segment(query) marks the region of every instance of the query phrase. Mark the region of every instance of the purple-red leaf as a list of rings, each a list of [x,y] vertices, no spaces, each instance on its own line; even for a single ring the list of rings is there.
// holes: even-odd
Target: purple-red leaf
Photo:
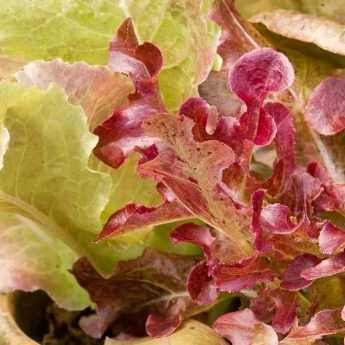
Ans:
[[[228,265],[220,264],[215,266],[213,270],[213,276],[215,280],[217,287],[222,291],[231,292],[235,292],[254,287],[258,283],[270,281],[274,278],[275,274],[267,264],[263,260],[259,259],[254,260],[252,259],[247,262],[234,265]]]
[[[213,325],[213,327],[217,333],[226,338],[234,345],[258,345],[262,344],[269,345],[278,345],[278,337],[272,327],[257,320],[253,312],[249,309],[245,309],[240,311],[230,313],[223,315],[217,319]]]
[[[123,330],[125,319],[136,318],[145,322],[146,317],[146,333],[152,336],[161,336],[172,333],[180,324],[184,316],[188,315],[196,306],[188,295],[186,288],[187,274],[197,261],[193,258],[170,255],[147,249],[142,256],[134,260],[118,263],[116,270],[110,278],[106,279],[100,276],[86,259],[81,259],[73,266],[73,273],[81,286],[87,290],[92,300],[97,305],[97,314],[82,319],[81,326],[91,336],[98,338],[112,325]],[[141,330],[145,335],[145,327]],[[127,331],[131,332],[130,327]]]
[[[322,338],[322,336],[329,335],[345,331],[345,323],[341,317],[341,311],[338,309],[330,309],[326,310],[322,310],[313,316],[309,323],[304,326],[297,327],[291,331],[287,337],[280,343],[281,345],[308,344],[309,342],[317,340]]]
[[[136,92],[129,96],[129,104],[122,108],[118,109],[103,123],[95,129],[95,134],[99,136],[99,143],[95,150],[96,155],[107,164],[115,168],[122,164],[127,155],[138,147],[145,148],[156,142],[155,138],[143,135],[142,123],[150,114],[159,112],[164,114],[165,108],[160,97],[157,75],[162,65],[162,57],[158,48],[150,43],[145,43],[139,46],[132,23],[128,18],[119,29],[116,38],[111,42],[110,49],[109,66],[115,72],[127,73],[135,84]]]
[[[301,274],[303,278],[311,281],[317,279],[324,277],[332,276],[339,273],[345,272],[345,251],[339,254],[323,260],[318,264],[314,266],[304,270]]]
[[[325,223],[327,224],[324,224],[321,230],[319,237],[319,244],[321,251],[325,254],[334,254],[344,249],[345,245],[345,232],[342,230],[336,227],[329,222]]]
[[[294,71],[292,66],[286,56],[269,48],[261,48],[242,55],[236,62],[233,67],[229,79],[229,85],[232,91],[236,93],[246,104],[252,104],[253,102],[257,102],[261,103],[266,96],[272,92],[280,92],[290,87],[294,79]]]
[[[305,114],[306,119],[314,130],[323,135],[333,135],[341,131],[345,128],[345,78],[337,77],[330,77],[319,84],[313,92],[308,101]]]
[[[261,321],[267,323],[272,323],[272,326],[276,332],[283,334],[288,333],[296,321],[297,315],[297,304],[296,302],[297,296],[295,292],[291,292],[280,289],[266,289],[261,291],[257,297],[251,300],[250,308],[254,312],[256,317]]]
[[[210,304],[214,302],[218,296],[218,290],[214,282],[212,277],[209,273],[209,267],[204,260],[193,267],[188,277],[188,291],[192,299],[197,303],[201,305],[205,305]]]
[[[312,255],[308,254],[304,254],[295,258],[289,265],[285,272],[283,273],[282,278],[282,282],[281,287],[285,289],[294,291],[302,289],[307,287],[311,285],[313,280],[301,275],[305,270],[318,264],[320,260],[316,257]]]
[[[197,245],[201,247],[205,255],[209,259],[211,259],[211,248],[216,238],[211,234],[209,227],[188,223],[189,224],[184,224],[176,228],[171,232],[170,236],[173,243],[179,243],[184,242],[191,243]]]
[[[168,223],[179,220],[187,219],[192,217],[191,213],[179,203],[176,201],[169,202],[167,201],[156,208],[154,207],[149,208],[142,205],[130,204],[115,212],[108,220],[104,226],[101,233],[98,235],[97,240],[103,240],[112,236],[113,236],[130,231],[143,229],[157,225]]]

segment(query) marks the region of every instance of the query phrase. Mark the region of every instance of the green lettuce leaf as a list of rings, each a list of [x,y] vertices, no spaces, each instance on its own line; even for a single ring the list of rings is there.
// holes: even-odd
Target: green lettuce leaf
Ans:
[[[160,77],[162,93],[169,109],[177,109],[182,101],[197,92],[197,85],[206,78],[212,66],[216,53],[216,45],[218,37],[218,30],[216,25],[207,18],[212,4],[212,0],[202,0],[194,1],[186,0],[175,2],[168,0],[151,0],[147,1],[135,0],[93,0],[89,1],[65,0],[32,1],[28,0],[11,0],[2,4],[0,11],[0,44],[3,55],[18,57],[27,61],[42,59],[46,60],[58,57],[68,62],[83,61],[93,64],[106,64],[108,55],[108,45],[114,33],[126,17],[132,16],[140,41],[151,41],[162,50],[164,61],[164,70]]]
[[[59,57],[67,61],[77,61],[82,60],[94,64],[105,64],[107,60],[108,43],[111,39],[114,30],[124,19],[123,11],[119,7],[117,1],[103,0],[78,1],[56,0],[42,1],[38,0],[10,0],[2,3],[0,10],[0,44],[3,54],[20,57],[26,60],[47,59]]]
[[[64,90],[70,103],[82,106],[86,116],[88,126],[90,130],[94,129],[100,122],[112,114],[113,109],[125,106],[128,102],[128,97],[130,93],[134,92],[133,85],[127,77],[119,73],[114,73],[104,66],[94,66],[83,63],[66,63],[59,59],[47,62],[43,61],[31,62],[16,74],[16,78],[19,83],[27,87],[36,86],[44,90],[48,89],[52,84],[56,84]],[[111,176],[112,181],[108,203],[102,213],[103,223],[116,211],[129,203],[139,203],[148,206],[158,206],[161,202],[161,198],[156,189],[156,184],[150,179],[141,177],[136,171],[138,158],[136,154],[132,154],[118,169],[114,169],[104,164],[94,154],[89,157],[89,168]],[[121,236],[111,241],[111,247],[113,251],[113,257],[117,260],[125,260],[132,259],[140,255],[148,244],[148,233],[150,229],[146,231]]]
[[[0,87],[0,119],[9,132],[10,140],[4,159],[4,165],[0,173],[0,219],[2,240],[0,246],[1,275],[9,278],[1,280],[0,287],[1,291],[44,289],[60,305],[69,309],[79,309],[86,306],[88,301],[84,291],[78,286],[67,271],[79,256],[87,256],[102,274],[110,273],[115,255],[110,247],[90,244],[101,228],[101,214],[108,201],[111,184],[110,176],[90,169],[87,161],[98,139],[88,131],[85,114],[80,107],[68,103],[62,91],[53,86],[46,91],[35,88],[25,88],[13,83],[3,83]]]

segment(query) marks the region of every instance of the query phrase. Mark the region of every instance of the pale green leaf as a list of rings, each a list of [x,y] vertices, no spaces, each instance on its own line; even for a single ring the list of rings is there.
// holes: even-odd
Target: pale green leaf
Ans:
[[[182,328],[176,331],[176,332],[169,336],[158,338],[144,338],[136,340],[115,340],[108,338],[106,340],[105,345],[168,345],[213,345],[226,345],[227,343],[223,338],[219,336],[209,327],[195,320],[191,320],[186,322]]]
[[[86,1],[80,0],[10,0],[1,3],[0,12],[0,44],[2,53],[7,55],[20,57],[26,60],[47,59],[59,57],[67,61],[77,61],[82,60],[94,64],[106,64],[108,55],[108,44],[114,33],[115,28],[119,26],[125,17],[122,11],[118,6],[117,1],[107,0],[90,0]]]
[[[101,246],[90,244],[101,228],[101,214],[108,201],[111,179],[105,174],[90,169],[88,165],[89,156],[98,139],[88,131],[85,114],[80,107],[69,104],[64,94],[58,88],[51,88],[45,91],[34,88],[26,88],[10,83],[2,83],[0,87],[0,116],[9,132],[10,140],[4,160],[4,166],[0,173],[0,200],[1,226],[0,261],[4,263],[1,268],[10,267],[6,275],[16,282],[11,285],[9,279],[2,280],[2,289],[7,290],[17,288],[27,290],[42,288],[46,290],[58,303],[66,308],[75,309],[86,306],[87,300],[85,294],[76,284],[67,271],[78,256],[87,256],[102,273],[110,273],[115,255],[112,248],[105,244]],[[20,279],[13,267],[21,270],[20,277],[24,277],[24,273],[33,280]],[[58,284],[52,283],[60,278],[62,281]],[[53,280],[52,275],[57,275]]]

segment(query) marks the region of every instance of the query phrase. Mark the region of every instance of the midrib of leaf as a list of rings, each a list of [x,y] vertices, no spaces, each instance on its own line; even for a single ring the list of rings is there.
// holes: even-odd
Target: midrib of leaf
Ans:
[[[139,310],[145,307],[152,305],[169,300],[177,298],[189,297],[190,296],[188,292],[187,291],[183,291],[185,292],[171,293],[167,294],[151,300],[147,302],[141,304],[136,307],[137,310]]]

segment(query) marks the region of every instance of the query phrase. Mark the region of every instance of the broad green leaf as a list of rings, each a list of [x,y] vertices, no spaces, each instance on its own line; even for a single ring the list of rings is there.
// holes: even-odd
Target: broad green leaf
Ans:
[[[64,243],[45,233],[45,229],[41,225],[22,215],[0,211],[0,232],[1,236],[0,253],[0,277],[1,275],[0,290],[3,292],[9,292],[20,289],[27,291],[32,291],[39,288],[45,290],[54,300],[59,305],[69,309],[80,309],[84,308],[90,303],[86,292],[77,285],[75,279],[68,271],[73,263],[77,258],[76,254]]]
[[[87,256],[102,273],[110,273],[115,255],[112,248],[106,245],[100,246],[92,245],[91,242],[99,231],[101,226],[100,216],[108,200],[111,183],[110,177],[105,174],[91,170],[88,166],[88,159],[98,139],[88,131],[85,114],[80,107],[69,104],[61,91],[54,87],[44,91],[34,88],[26,88],[10,83],[2,83],[0,87],[0,118],[9,132],[10,140],[4,159],[4,165],[0,173],[0,203],[1,235],[3,239],[0,243],[0,260],[3,264],[1,268],[16,267],[21,272],[20,277],[24,277],[24,272],[30,279],[20,279],[13,269],[7,271],[7,279],[1,281],[3,290],[16,289],[32,290],[40,288],[45,289],[63,308],[76,309],[86,306],[87,300],[85,294],[70,277],[67,271],[78,256]],[[63,280],[57,285],[52,283],[52,275]]]
[[[158,338],[147,338],[135,340],[116,340],[108,338],[106,340],[105,345],[168,345],[213,345],[226,345],[227,343],[223,338],[219,336],[209,327],[205,325],[200,322],[193,320],[189,320],[191,321],[186,322],[182,328],[171,335],[166,337]]]
[[[109,0],[90,0],[86,1],[80,0],[11,0],[2,2],[0,10],[0,43],[2,54],[19,57],[26,60],[47,59],[59,57],[67,61],[77,61],[82,60],[94,64],[106,64],[108,55],[108,44],[113,35],[115,28],[119,26],[125,17],[122,11],[118,6],[118,2]]]
[[[216,47],[218,35],[217,27],[208,17],[212,4],[211,0],[184,0],[180,1],[160,0],[126,0],[121,2],[125,13],[133,18],[135,27],[141,41],[150,41],[157,45],[162,52],[164,64],[160,77],[161,92],[168,108],[175,111],[187,97],[196,94],[198,84],[205,80],[212,66],[216,53]]]
[[[128,103],[128,94],[134,91],[133,85],[125,75],[114,73],[102,66],[91,66],[84,63],[66,63],[60,60],[54,60],[49,62],[37,61],[29,64],[16,74],[17,81],[24,86],[37,86],[44,90],[52,84],[57,84],[62,87],[71,103],[81,105],[84,110],[90,131],[105,118],[109,116],[115,108],[123,107]],[[104,164],[92,154],[89,161],[89,168],[110,175],[112,179],[109,200],[101,216],[104,223],[116,211],[130,203],[138,203],[147,206],[158,206],[161,202],[161,198],[156,189],[156,184],[151,179],[145,179],[138,175],[137,170],[138,155],[132,154],[119,169],[114,169]],[[132,259],[142,254],[143,250],[147,246],[149,233],[152,229],[116,237],[110,243],[116,260],[125,260]]]

